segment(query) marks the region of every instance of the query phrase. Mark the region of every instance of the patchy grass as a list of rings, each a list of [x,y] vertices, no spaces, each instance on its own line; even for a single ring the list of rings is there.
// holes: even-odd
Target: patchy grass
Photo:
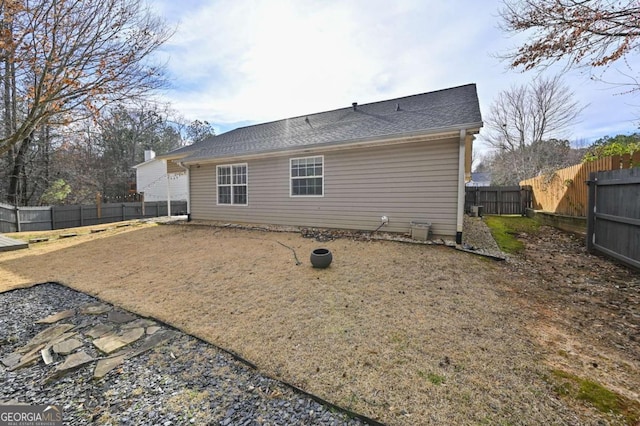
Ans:
[[[209,406],[210,394],[206,391],[199,391],[191,389],[187,389],[172,396],[169,400],[165,408],[169,411],[183,413],[179,418],[183,424],[189,423],[202,424],[211,424],[212,419],[210,410],[208,410]]]
[[[560,396],[586,403],[601,412],[605,414],[613,415],[618,418],[622,418],[627,425],[637,425],[640,420],[640,403],[629,399],[612,391],[593,381],[579,377],[561,370],[553,370],[553,385],[555,390]]]
[[[485,222],[489,227],[494,238],[502,251],[506,253],[515,254],[520,252],[524,249],[524,245],[521,241],[517,239],[517,235],[521,233],[535,233],[540,225],[537,222],[530,218],[519,216],[485,216]]]
[[[425,378],[434,385],[440,385],[444,383],[445,381],[445,377],[441,375],[433,373],[432,372],[426,373],[422,371],[418,371],[418,375],[423,378]]]

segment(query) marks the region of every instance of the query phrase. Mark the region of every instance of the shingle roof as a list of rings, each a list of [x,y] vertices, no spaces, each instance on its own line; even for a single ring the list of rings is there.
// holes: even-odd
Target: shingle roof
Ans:
[[[345,144],[357,141],[399,136],[408,134],[435,133],[444,129],[464,129],[481,127],[482,123],[475,83],[462,86],[367,104],[358,105],[356,110],[350,107],[239,128],[210,138],[192,146],[180,149],[192,153],[182,161],[192,162],[215,158],[231,157],[304,148],[326,144]]]

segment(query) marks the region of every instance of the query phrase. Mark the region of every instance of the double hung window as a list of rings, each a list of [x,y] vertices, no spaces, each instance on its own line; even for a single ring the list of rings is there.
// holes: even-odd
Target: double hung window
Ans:
[[[247,175],[248,167],[246,163],[244,164],[223,165],[217,166],[217,204],[222,205],[247,205],[248,183]]]
[[[324,156],[316,156],[312,157],[294,158],[290,159],[290,196],[324,196],[324,169],[323,165],[324,161]]]

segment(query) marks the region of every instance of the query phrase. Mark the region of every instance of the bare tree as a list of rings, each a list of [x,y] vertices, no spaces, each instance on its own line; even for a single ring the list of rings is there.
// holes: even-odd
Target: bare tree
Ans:
[[[495,150],[490,160],[492,175],[492,181],[498,184],[517,184],[520,180],[534,176],[551,168],[565,165],[570,151],[569,143],[565,140],[560,140],[579,116],[583,108],[573,97],[571,90],[564,84],[559,76],[546,78],[541,76],[527,85],[515,86],[498,94],[491,106],[485,125],[486,132],[483,137]]]
[[[565,60],[568,68],[585,66],[591,68],[604,67],[614,62],[622,60],[640,47],[640,3],[636,0],[505,0],[499,12],[502,21],[501,25],[503,30],[510,33],[524,33],[529,36],[528,40],[504,56],[509,62],[512,68],[532,69]],[[640,85],[635,78],[629,76],[633,81],[634,90],[640,89]]]
[[[52,125],[67,123],[78,114],[84,115],[97,111],[108,103],[137,97],[163,85],[160,68],[148,62],[150,55],[172,35],[164,22],[153,16],[140,0],[43,0],[17,1],[1,1],[0,10],[3,30],[0,34],[0,54],[15,70],[14,96],[18,99],[21,108],[12,119],[16,124],[15,128],[5,132],[0,140],[0,155],[7,152],[15,145],[28,139],[39,125],[45,121]],[[5,100],[5,120],[7,113]]]
[[[522,86],[514,86],[507,90],[500,92],[492,104],[489,115],[485,122],[487,132],[483,137],[494,147],[502,150],[513,151],[544,140],[559,136],[575,122],[584,108],[574,99],[571,90],[564,84],[559,76],[546,78],[542,77],[534,79],[530,84]]]
[[[520,181],[543,174],[549,173],[561,168],[580,163],[580,158],[585,153],[585,149],[572,149],[568,140],[549,139],[531,144],[513,151],[499,150],[492,153],[486,160],[488,168],[491,172],[492,185],[518,185]]]

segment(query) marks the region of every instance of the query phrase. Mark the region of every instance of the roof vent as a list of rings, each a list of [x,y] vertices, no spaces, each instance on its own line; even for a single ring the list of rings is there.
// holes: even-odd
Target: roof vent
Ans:
[[[357,102],[353,102],[352,105],[354,111],[358,110],[357,109],[358,102],[357,104]]]
[[[400,107],[399,103],[396,103],[395,111],[400,111]]]

